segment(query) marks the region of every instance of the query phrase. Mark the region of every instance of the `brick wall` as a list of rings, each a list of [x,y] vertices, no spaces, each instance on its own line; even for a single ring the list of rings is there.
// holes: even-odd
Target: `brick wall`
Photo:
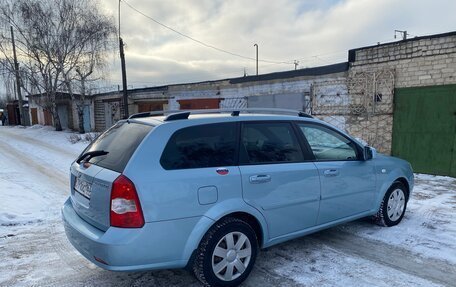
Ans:
[[[310,107],[305,107],[306,112],[310,112],[318,117],[347,131],[356,137],[362,139],[382,152],[391,153],[394,95],[394,88],[456,84],[456,32],[442,34],[409,39],[401,41],[356,49],[349,51],[349,70],[344,72],[324,72],[288,77],[280,72],[273,80],[267,75],[259,75],[268,79],[259,80],[253,77],[197,83],[173,85],[130,91],[129,113],[137,112],[135,101],[159,99],[169,99],[169,109],[176,110],[180,108],[178,100],[187,99],[220,98],[220,108],[248,108],[249,97],[272,96],[280,104],[280,95],[284,95],[283,100],[288,95],[302,94],[305,98],[305,102],[311,103]],[[108,95],[97,96],[95,102],[95,125],[99,131],[105,129],[103,99],[111,97],[121,97],[120,93],[112,93]]]
[[[448,33],[438,37],[438,35],[426,37],[421,37],[417,39],[410,39],[391,44],[375,46],[363,49],[352,50],[355,55],[355,61],[351,62],[350,68],[350,72],[364,71],[369,70],[377,70],[383,68],[394,68],[396,72],[396,88],[436,85],[448,84],[452,84],[456,83],[456,33]]]
[[[374,73],[387,70],[394,73],[394,88],[428,86],[452,84],[456,84],[456,32],[415,38],[388,44],[356,49],[349,52],[350,66],[348,77],[348,82],[356,82],[356,77],[361,74]],[[393,114],[393,101],[389,102],[390,107],[385,109],[385,113],[376,113],[367,111],[362,115],[350,117],[347,121],[353,123],[346,126],[348,132],[367,141],[382,152],[387,153],[391,152]],[[376,96],[375,90],[363,89],[364,96],[367,101],[373,102]],[[376,83],[372,80],[367,82],[366,87],[379,85],[383,83]]]
[[[313,85],[317,83],[323,84],[330,81],[345,81],[347,74],[344,72],[318,76],[310,76],[298,77],[287,79],[280,79],[260,81],[251,81],[243,83],[231,84],[228,80],[205,83],[201,83],[170,86],[167,94],[169,98],[169,109],[179,109],[178,100],[184,99],[213,98],[223,98],[220,104],[221,108],[244,108],[248,106],[248,97],[253,96],[267,96],[285,94],[309,94]],[[346,91],[346,86],[341,89]],[[296,107],[296,109],[301,109],[301,107]]]

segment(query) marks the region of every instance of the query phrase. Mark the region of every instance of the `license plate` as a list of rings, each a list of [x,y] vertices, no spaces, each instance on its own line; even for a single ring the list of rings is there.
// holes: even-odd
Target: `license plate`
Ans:
[[[83,196],[89,199],[90,199],[91,193],[91,184],[88,182],[77,177],[76,176],[75,181],[74,189]]]

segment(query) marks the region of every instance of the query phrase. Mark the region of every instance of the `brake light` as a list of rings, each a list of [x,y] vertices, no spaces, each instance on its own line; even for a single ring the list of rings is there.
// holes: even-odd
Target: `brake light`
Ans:
[[[110,225],[114,227],[129,228],[141,228],[144,224],[144,219],[138,196],[134,185],[125,175],[121,175],[113,182],[111,196],[110,221]]]

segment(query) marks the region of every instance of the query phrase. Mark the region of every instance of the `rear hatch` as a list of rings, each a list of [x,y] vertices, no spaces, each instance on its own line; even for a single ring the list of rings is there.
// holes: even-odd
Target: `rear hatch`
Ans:
[[[129,121],[121,121],[102,134],[82,152],[78,160],[73,163],[71,167],[71,199],[75,210],[79,216],[92,225],[102,230],[107,230],[110,225],[110,200],[112,185],[114,181],[124,170],[128,162],[137,148],[144,138],[153,128],[153,126]]]

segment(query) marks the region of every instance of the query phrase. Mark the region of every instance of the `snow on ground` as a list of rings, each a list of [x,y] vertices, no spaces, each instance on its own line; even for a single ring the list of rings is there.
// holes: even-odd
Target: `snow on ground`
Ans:
[[[368,223],[342,225],[348,230],[355,233],[360,236],[381,241],[390,244],[399,245],[407,249],[413,250],[421,255],[431,258],[438,258],[456,264],[456,178],[420,174],[415,174],[415,185],[411,199],[408,204],[406,213],[401,223],[394,227],[388,228],[384,228],[377,226],[372,226]]]
[[[42,219],[47,210],[45,202],[42,196],[34,192],[31,192],[29,186],[30,182],[25,181],[17,177],[18,173],[8,167],[7,167],[0,176],[1,198],[2,206],[0,209],[0,226],[9,226],[30,224],[42,221]],[[15,183],[5,180],[5,176],[11,176],[17,179]],[[0,160],[2,160],[1,155]]]
[[[380,264],[342,252],[322,244],[315,243],[314,247],[305,260],[291,252],[292,259],[291,264],[286,264],[276,269],[278,273],[297,282],[306,286],[336,286],[340,285],[347,286],[381,286],[387,287],[392,286],[391,282],[395,282],[394,286],[401,286],[405,287],[412,286],[439,286],[428,281],[409,274],[404,274],[391,267],[385,267]],[[317,276],[308,276],[312,271]],[[308,261],[314,263],[302,265]],[[338,269],[333,267],[338,265]],[[328,254],[332,255],[330,258]],[[302,272],[304,270],[308,272]],[[369,274],[369,276],[364,275]]]
[[[9,128],[8,131],[17,135],[23,136],[44,142],[56,147],[63,148],[64,150],[78,154],[87,146],[88,142],[84,141],[81,141],[73,145],[70,141],[70,136],[85,136],[70,130],[65,130],[61,132],[56,132],[54,127],[38,125],[35,125],[30,127],[23,127],[19,128],[15,127],[10,127],[6,126],[5,128]]]
[[[390,228],[379,227],[364,219],[343,225],[270,248],[260,253],[254,269],[244,286],[455,286],[456,278],[456,184],[455,178],[417,174],[415,178],[415,188],[404,219],[398,226]],[[60,209],[69,194],[69,166],[88,143],[79,142],[73,145],[69,140],[71,132],[56,132],[50,127],[34,126],[28,128],[0,127],[0,259],[0,286],[145,286],[199,286],[198,282],[187,272],[180,270],[168,270],[153,272],[125,273],[113,273],[99,269],[78,254],[65,238],[60,217]]]
[[[59,198],[61,202],[66,196],[66,192],[57,192],[53,190],[57,186],[51,186],[49,181],[43,181],[43,173],[57,174],[61,177],[52,181],[67,181],[70,164],[88,143],[81,143],[71,144],[67,138],[74,133],[66,132],[55,132],[52,127],[33,126],[28,128],[8,127],[2,127],[0,132],[9,137],[8,141],[1,142],[0,149],[0,160],[2,168],[0,172],[0,182],[2,201],[0,212],[0,226],[14,226],[41,222],[49,213],[49,205]],[[20,156],[32,156],[40,162],[45,163],[45,167],[37,165],[34,161],[26,162],[20,162]],[[23,174],[24,165],[34,166],[38,172]]]

